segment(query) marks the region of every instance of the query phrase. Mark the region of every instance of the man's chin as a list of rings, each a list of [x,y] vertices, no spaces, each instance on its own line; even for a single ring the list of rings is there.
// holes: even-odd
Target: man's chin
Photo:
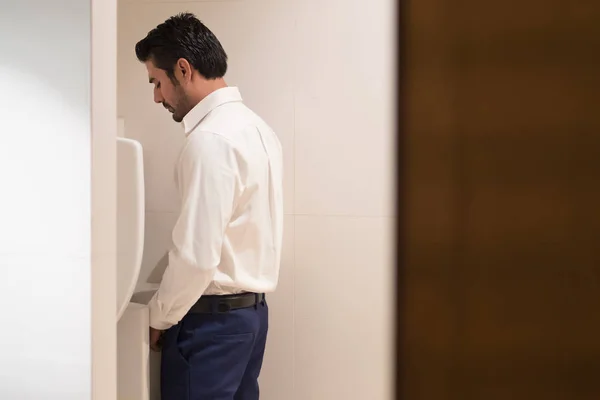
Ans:
[[[178,123],[182,122],[183,118],[182,117],[175,114],[173,114],[172,117],[174,121]]]

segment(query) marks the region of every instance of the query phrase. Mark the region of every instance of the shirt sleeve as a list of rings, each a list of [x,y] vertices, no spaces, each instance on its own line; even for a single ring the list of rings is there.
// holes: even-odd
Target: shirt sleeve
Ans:
[[[195,132],[183,152],[180,160],[179,169],[182,200],[180,215],[174,229],[172,238],[174,247],[169,253],[169,264],[165,271],[159,288],[149,304],[150,314],[150,326],[159,330],[164,330],[178,323],[205,291],[213,279],[221,258],[221,252],[226,229],[232,217],[235,201],[240,191],[240,183],[237,153],[226,139],[215,134],[206,132]]]

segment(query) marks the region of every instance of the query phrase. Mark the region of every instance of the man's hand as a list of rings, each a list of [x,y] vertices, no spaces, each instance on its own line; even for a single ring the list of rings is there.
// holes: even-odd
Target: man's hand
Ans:
[[[151,327],[150,328],[150,347],[153,351],[160,352],[160,351],[162,347],[162,343],[161,338],[162,340],[163,331],[158,330]]]

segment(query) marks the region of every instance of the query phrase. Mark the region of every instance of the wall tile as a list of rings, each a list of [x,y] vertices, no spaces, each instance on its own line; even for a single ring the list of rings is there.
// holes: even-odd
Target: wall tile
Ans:
[[[144,251],[142,265],[138,282],[138,287],[145,286],[149,283],[160,283],[163,274],[168,262],[168,253],[172,248],[172,231],[178,217],[177,213],[146,212]]]
[[[295,40],[296,143],[295,152],[295,193],[296,213],[315,215],[387,216],[394,214],[392,201],[394,129],[392,124],[393,90],[392,18],[390,14],[391,2],[380,2],[367,6],[364,2],[331,0],[325,1],[307,0],[297,4],[297,24]]]
[[[392,230],[394,219],[388,218],[296,217],[295,228],[295,331],[295,369],[296,373],[295,400],[345,399],[349,400],[382,399],[390,398],[392,312],[391,303],[393,267],[392,260]]]
[[[278,289],[268,296],[269,310],[270,314],[268,343],[263,367],[260,380],[261,388],[261,400],[272,400],[291,399],[294,386],[294,306],[294,220],[294,216],[286,216],[284,223],[284,230],[283,251]]]

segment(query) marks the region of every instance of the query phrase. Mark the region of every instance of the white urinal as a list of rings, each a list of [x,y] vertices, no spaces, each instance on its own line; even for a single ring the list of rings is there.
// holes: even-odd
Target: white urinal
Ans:
[[[138,281],[141,267],[144,245],[145,198],[144,191],[143,157],[142,148],[139,142],[119,137],[117,141],[117,275],[117,320],[121,319],[131,299]]]
[[[151,367],[151,361],[156,355],[150,355],[149,346],[149,314],[146,305],[150,298],[150,292],[146,293],[143,305],[138,299],[139,295],[134,293],[140,274],[143,253],[145,209],[143,164],[143,152],[139,142],[119,137],[117,141],[117,297],[117,361],[118,400],[158,400],[158,377],[151,382],[151,369],[156,371],[156,367]],[[152,371],[152,376],[156,376],[156,372]]]

